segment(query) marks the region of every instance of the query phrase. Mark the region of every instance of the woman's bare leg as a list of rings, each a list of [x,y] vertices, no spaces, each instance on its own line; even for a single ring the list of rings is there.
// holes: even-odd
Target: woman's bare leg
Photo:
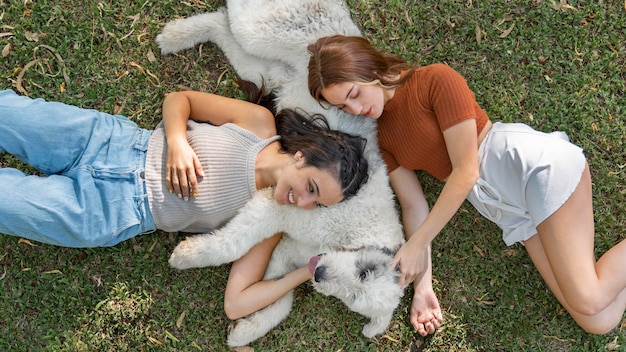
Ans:
[[[537,227],[538,234],[526,241],[525,246],[534,264],[556,297],[582,328],[591,333],[606,333],[619,323],[626,308],[626,241],[623,240],[609,250],[596,262],[594,254],[594,229],[590,173],[587,165],[578,186],[574,192],[562,207],[549,217]]]

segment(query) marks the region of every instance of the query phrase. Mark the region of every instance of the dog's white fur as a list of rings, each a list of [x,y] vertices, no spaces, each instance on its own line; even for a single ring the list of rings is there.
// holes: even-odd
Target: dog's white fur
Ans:
[[[371,318],[370,323],[363,328],[363,334],[370,337],[378,334],[386,329],[392,317],[394,308],[398,305],[402,295],[402,291],[388,289],[397,285],[400,272],[391,267],[394,251],[384,248],[371,246],[354,251],[334,251],[312,258],[309,266],[315,266],[313,282],[313,286],[317,291],[327,295],[337,297],[352,310]]]
[[[351,309],[371,319],[362,330],[365,336],[372,337],[385,331],[404,291],[396,284],[397,274],[390,266],[392,255],[382,255],[380,248],[395,251],[405,241],[385,167],[377,149],[375,121],[344,113],[336,108],[324,109],[309,95],[307,85],[308,45],[319,37],[334,34],[360,35],[360,31],[352,21],[345,3],[335,0],[231,0],[220,10],[168,22],[156,40],[163,54],[172,53],[209,41],[218,45],[241,78],[260,84],[264,82],[276,94],[277,109],[294,108],[325,115],[333,128],[364,136],[369,140],[366,151],[370,167],[369,180],[354,198],[331,207],[309,210],[277,205],[272,198],[272,189],[261,190],[226,226],[211,233],[189,237],[180,243],[171,255],[170,264],[179,269],[220,265],[240,258],[254,245],[278,232],[285,233],[273,253],[265,275],[266,279],[276,278],[307,264],[308,258],[326,252],[317,265],[324,267],[327,275],[312,283],[319,292],[339,298]],[[292,291],[274,304],[236,322],[228,337],[229,346],[245,345],[264,335],[288,315],[293,301]],[[362,280],[362,266],[372,268]]]

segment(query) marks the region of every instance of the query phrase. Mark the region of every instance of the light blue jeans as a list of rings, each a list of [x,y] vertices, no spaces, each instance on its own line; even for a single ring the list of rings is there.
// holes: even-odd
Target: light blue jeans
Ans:
[[[145,156],[151,131],[142,129],[127,118],[59,103],[19,96],[11,90],[0,91],[0,152],[8,152],[47,176],[30,175],[13,168],[0,168],[0,233],[18,236],[49,244],[71,247],[87,247],[110,246],[140,234],[155,231],[155,226],[149,208],[144,181]]]

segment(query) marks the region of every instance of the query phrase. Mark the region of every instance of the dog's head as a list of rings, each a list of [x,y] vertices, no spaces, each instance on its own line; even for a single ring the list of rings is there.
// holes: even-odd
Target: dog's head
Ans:
[[[399,271],[391,267],[394,251],[384,248],[367,247],[355,250],[347,250],[333,251],[310,258],[309,269],[314,275],[312,282],[313,286],[318,292],[338,298],[352,310],[363,315],[372,316],[378,311],[392,311],[397,307],[405,289],[398,285]]]

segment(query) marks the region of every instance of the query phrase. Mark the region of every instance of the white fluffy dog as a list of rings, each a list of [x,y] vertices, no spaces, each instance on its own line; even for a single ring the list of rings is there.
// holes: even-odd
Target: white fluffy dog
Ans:
[[[241,78],[260,84],[263,80],[276,96],[277,109],[294,108],[325,115],[333,128],[364,136],[369,140],[366,151],[370,165],[369,180],[354,198],[331,207],[308,210],[278,205],[272,200],[272,189],[261,190],[226,226],[213,232],[187,238],[176,247],[170,258],[170,265],[179,269],[220,265],[238,259],[254,245],[278,232],[284,233],[272,256],[265,274],[266,279],[276,278],[308,263],[314,273],[313,285],[319,292],[339,298],[352,310],[371,319],[362,329],[365,336],[372,337],[386,330],[404,290],[397,285],[398,274],[391,266],[393,254],[405,240],[384,164],[378,152],[374,120],[349,115],[335,108],[325,110],[309,95],[307,85],[308,45],[319,37],[334,34],[360,35],[344,3],[336,0],[228,0],[226,6],[217,11],[168,22],[156,40],[163,54],[172,53],[209,41],[218,45]],[[228,337],[229,346],[244,346],[264,335],[288,315],[293,301],[292,291],[274,304],[236,322]]]

